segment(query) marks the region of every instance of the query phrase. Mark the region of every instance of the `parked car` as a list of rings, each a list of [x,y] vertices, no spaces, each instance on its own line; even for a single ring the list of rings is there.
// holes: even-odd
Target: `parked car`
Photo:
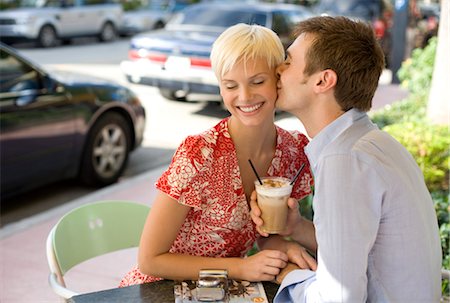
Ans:
[[[101,41],[111,41],[116,38],[118,31],[121,27],[123,10],[121,4],[113,0],[66,0],[62,1],[48,0],[20,0],[17,7],[14,6],[0,12],[0,39],[6,43],[13,43],[19,41],[35,41],[38,46],[43,47],[51,47],[56,45],[58,39],[68,42],[72,38],[77,37],[96,36]]]
[[[0,42],[0,125],[1,193],[2,199],[55,181],[79,176],[84,183],[95,186],[103,186],[116,182],[126,166],[129,154],[142,143],[145,122],[145,111],[136,95],[126,87],[104,80],[77,74],[49,72],[23,57],[14,49]]]
[[[146,4],[148,5],[137,7],[136,9],[125,11],[123,15],[123,23],[119,33],[124,36],[128,36],[147,31],[163,28],[173,15],[193,2],[189,0],[152,0]]]
[[[388,64],[389,55],[391,51],[391,46],[390,23],[393,21],[386,19],[390,17],[392,5],[390,0],[348,0],[344,1],[326,0],[319,0],[319,2],[312,8],[315,13],[319,15],[344,16],[357,20],[361,20],[371,24],[374,30],[376,37],[380,44],[386,57],[386,63]]]
[[[291,32],[295,23],[312,16],[311,12],[303,6],[288,4],[252,3],[236,3],[232,5],[225,3],[202,3],[190,5],[174,16],[164,29],[136,35],[130,40],[129,59],[121,63],[121,67],[127,79],[131,82],[158,87],[161,93],[165,98],[173,100],[204,100],[217,102],[220,98],[218,83],[212,70],[209,56],[213,42],[227,27],[241,22],[246,23],[256,23],[272,29],[278,34],[285,46],[289,45],[293,39]]]

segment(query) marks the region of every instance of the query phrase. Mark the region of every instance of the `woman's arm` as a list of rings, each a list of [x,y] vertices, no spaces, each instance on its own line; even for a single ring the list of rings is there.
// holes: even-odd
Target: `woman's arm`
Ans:
[[[287,255],[277,250],[268,250],[257,254],[248,258],[215,258],[194,256],[183,254],[176,254],[168,253],[191,207],[180,204],[175,200],[164,193],[159,192],[148,216],[142,235],[139,249],[138,262],[140,271],[145,274],[168,279],[179,280],[191,279],[192,280],[198,279],[198,274],[201,269],[227,269],[230,278],[252,281],[268,281],[273,280],[280,271],[280,269],[286,267]]]

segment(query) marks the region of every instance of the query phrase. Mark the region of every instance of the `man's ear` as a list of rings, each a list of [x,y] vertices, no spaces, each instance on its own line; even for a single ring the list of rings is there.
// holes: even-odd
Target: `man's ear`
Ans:
[[[337,80],[337,74],[331,69],[326,69],[319,73],[319,74],[317,78],[316,79],[316,83],[314,87],[314,89],[316,93],[322,93],[334,88],[336,86]]]

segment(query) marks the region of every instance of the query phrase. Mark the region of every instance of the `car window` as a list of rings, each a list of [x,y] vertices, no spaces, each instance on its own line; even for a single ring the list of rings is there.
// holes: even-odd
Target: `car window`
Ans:
[[[19,4],[20,7],[28,7],[32,8],[47,7],[61,7],[61,1],[55,0],[21,0]],[[72,1],[65,1],[68,2],[74,2]]]
[[[113,3],[114,1],[110,0],[112,1],[106,0],[83,0],[83,4],[86,5],[95,5],[104,4]]]
[[[10,92],[14,92],[26,90],[39,88],[39,82],[38,73],[33,69],[29,66],[13,57],[8,53],[0,49],[0,74],[2,75],[0,79],[0,93]]]
[[[238,23],[257,24],[265,26],[267,23],[267,18],[265,14],[245,11],[227,10],[217,10],[205,9],[203,6],[190,9],[186,9],[170,21],[171,25],[177,24],[198,25],[204,25],[220,27],[228,27]]]
[[[290,30],[290,25],[289,27],[288,21],[285,16],[285,15],[279,12],[275,12],[273,15],[273,24],[272,29],[279,35],[285,35],[289,34]]]
[[[312,14],[308,12],[298,11],[287,11],[277,11],[273,12],[272,17],[272,29],[277,33],[281,40],[284,46],[287,47],[292,43],[293,39],[292,31],[297,23],[307,18],[312,16]]]

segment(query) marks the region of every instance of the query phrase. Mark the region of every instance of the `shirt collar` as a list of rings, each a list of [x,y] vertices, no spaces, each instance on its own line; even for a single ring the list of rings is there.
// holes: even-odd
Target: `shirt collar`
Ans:
[[[305,152],[312,167],[314,169],[318,161],[322,151],[342,133],[351,126],[354,122],[363,118],[368,115],[364,112],[360,111],[356,109],[351,109],[346,112],[324,128],[313,138],[305,148]]]

